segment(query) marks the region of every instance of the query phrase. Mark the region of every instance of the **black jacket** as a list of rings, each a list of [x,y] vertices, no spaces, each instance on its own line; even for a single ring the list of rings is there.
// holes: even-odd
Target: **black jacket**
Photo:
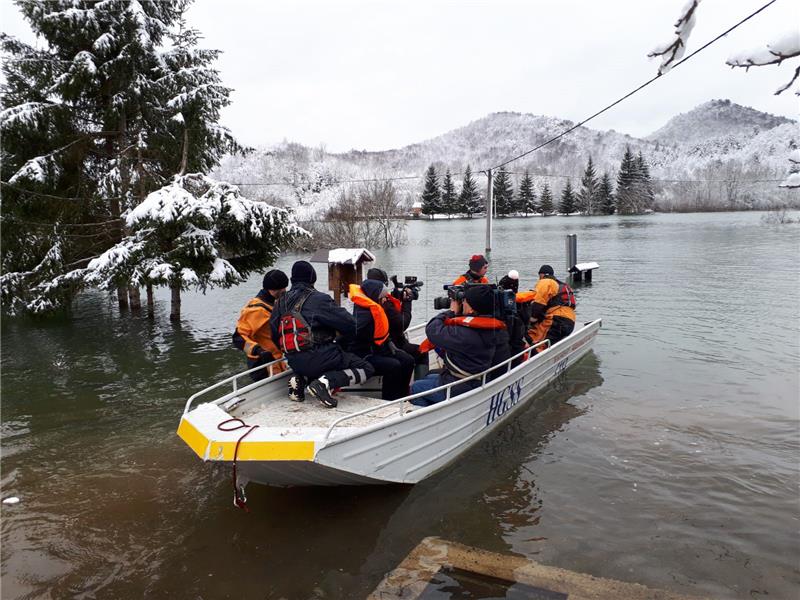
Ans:
[[[385,344],[380,347],[376,347],[374,343],[374,322],[370,310],[366,308],[354,304],[353,311],[353,315],[355,322],[355,336],[349,345],[348,350],[361,356],[365,356],[369,354],[387,354],[389,351]],[[367,297],[375,302],[380,304],[380,294],[384,287],[383,283],[377,280],[364,280],[360,286],[362,291]]]
[[[451,311],[446,311],[434,317],[426,326],[426,336],[436,347],[445,351],[446,356],[445,365],[450,364],[469,374],[478,374],[510,358],[509,339],[508,332],[504,329],[491,330],[470,328],[463,326],[445,324],[445,320],[455,316]],[[460,379],[448,367],[442,377],[444,384]],[[480,378],[466,383],[467,388],[480,386]],[[500,372],[492,374],[491,379],[506,372],[501,368]],[[461,393],[463,389],[456,392]]]
[[[343,308],[337,306],[331,297],[324,293],[316,290],[311,285],[304,283],[297,283],[275,303],[270,321],[273,339],[279,344],[278,327],[281,316],[289,312],[301,294],[311,290],[311,294],[304,303],[301,313],[308,323],[316,339],[323,340],[333,340],[338,334],[346,340],[352,339],[355,335],[356,330],[354,318]]]
[[[412,318],[412,301],[408,300],[401,302],[401,307],[399,312],[392,301],[387,301],[382,305],[389,321],[390,338],[397,347],[402,347],[409,342],[405,333],[411,322]]]

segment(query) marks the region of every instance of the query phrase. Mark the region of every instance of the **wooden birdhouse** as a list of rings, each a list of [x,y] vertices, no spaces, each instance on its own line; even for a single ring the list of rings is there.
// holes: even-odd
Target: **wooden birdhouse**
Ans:
[[[316,263],[328,263],[328,289],[332,291],[335,302],[340,306],[342,298],[347,296],[348,286],[352,284],[360,284],[364,278],[365,270],[364,264],[375,262],[375,255],[365,248],[338,248],[330,250],[320,250],[314,253],[310,261]]]

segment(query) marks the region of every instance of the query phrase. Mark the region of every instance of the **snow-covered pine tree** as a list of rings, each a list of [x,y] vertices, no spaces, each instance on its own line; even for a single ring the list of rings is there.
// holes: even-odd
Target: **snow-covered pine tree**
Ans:
[[[83,272],[91,283],[98,278],[93,270],[82,270],[98,254],[124,240],[128,244],[142,235],[121,219],[123,212],[142,202],[148,194],[186,170],[210,170],[224,152],[240,150],[228,131],[217,124],[220,109],[228,104],[230,90],[221,85],[219,75],[211,66],[219,52],[196,49],[199,34],[186,26],[183,16],[188,0],[140,3],[136,0],[111,0],[74,7],[72,2],[40,2],[21,0],[18,4],[36,33],[45,39],[47,51],[36,51],[4,36],[2,48],[24,60],[4,63],[7,80],[14,83],[3,96],[3,133],[33,118],[45,134],[38,144],[29,144],[31,127],[12,151],[16,159],[3,165],[3,180],[41,188],[52,196],[70,196],[73,201],[56,203],[60,211],[36,221],[53,225],[52,248],[29,246],[27,264],[13,269],[3,256],[3,295],[20,299],[4,306],[43,312],[66,304],[80,285]],[[5,227],[5,220],[17,206],[3,202],[3,246],[19,246],[20,233]],[[115,278],[122,307],[127,283],[118,272]],[[140,278],[132,281],[137,297]],[[73,140],[59,149],[59,140]],[[22,210],[29,196],[21,195]],[[167,38],[173,43],[164,49]]]
[[[4,305],[17,312],[22,309],[43,313],[66,305],[78,287],[70,267],[85,266],[94,255],[122,239],[123,231],[120,216],[125,207],[132,205],[137,175],[133,160],[144,138],[131,132],[144,129],[146,106],[157,105],[156,70],[160,63],[157,49],[175,16],[174,5],[167,2],[140,3],[135,0],[75,3],[64,1],[42,2],[22,0],[16,3],[33,30],[44,42],[45,50],[35,50],[4,35],[2,48],[13,57],[2,65],[10,86],[3,91],[4,180],[17,188],[13,194],[4,193],[3,218],[26,213],[30,220],[53,228],[51,243],[40,240],[31,245],[25,229],[4,226],[3,245],[13,251],[3,259],[3,295],[16,297],[16,303]],[[27,209],[34,198],[47,198],[48,209],[33,216]],[[37,123],[41,137],[32,135],[32,124]],[[128,297],[124,289],[119,299]]]
[[[177,176],[173,182],[148,195],[145,200],[126,214],[124,223],[131,233],[120,242],[89,263],[83,274],[87,281],[101,288],[113,289],[122,281],[130,281],[137,285],[166,285],[172,290],[171,320],[180,319],[180,292],[193,286],[201,290],[213,287],[227,287],[243,281],[253,272],[273,264],[282,249],[299,237],[307,235],[294,221],[289,211],[243,198],[237,187],[199,174]]]
[[[441,212],[441,195],[438,178],[434,166],[430,165],[426,173],[423,191],[421,196],[422,208],[422,212],[427,215],[432,215]]]
[[[546,183],[544,183],[540,197],[540,203],[539,208],[543,216],[547,216],[553,213],[554,209],[553,199],[551,191],[549,185]]]
[[[638,205],[638,181],[637,170],[634,157],[629,146],[627,146],[621,163],[619,172],[617,176],[616,203],[616,209],[619,214],[635,214],[639,212]]]
[[[534,214],[538,212],[538,208],[536,204],[536,198],[532,180],[527,170],[526,170],[520,183],[518,194],[518,210],[526,215],[530,214]]]
[[[446,171],[443,181],[441,193],[441,211],[450,218],[453,214],[459,212],[458,202],[458,198],[449,168]]]
[[[459,203],[461,212],[471,218],[477,213],[483,210],[483,204],[481,196],[477,189],[476,183],[472,176],[471,168],[468,164],[464,173],[464,178],[462,184],[462,189],[459,196]]]
[[[589,156],[587,165],[581,181],[581,189],[576,196],[577,209],[587,215],[591,215],[597,213],[597,203],[598,183],[596,174],[591,156]]]
[[[602,176],[598,189],[597,199],[598,205],[598,209],[602,214],[607,215],[614,214],[615,210],[614,197],[611,180],[609,175],[606,171]]]
[[[493,191],[495,210],[495,214],[499,216],[506,216],[512,213],[514,208],[513,187],[512,187],[509,175],[505,167],[500,167],[493,175]]]
[[[576,211],[576,201],[575,196],[570,179],[567,179],[564,189],[562,191],[561,200],[559,206],[559,212],[565,215],[569,215]]]
[[[655,203],[655,199],[649,167],[640,150],[635,161],[636,170],[638,182],[639,200],[639,207],[640,211],[652,209]]]

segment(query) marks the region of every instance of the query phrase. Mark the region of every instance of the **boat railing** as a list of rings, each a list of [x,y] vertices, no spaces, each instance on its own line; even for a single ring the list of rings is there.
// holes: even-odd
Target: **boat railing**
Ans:
[[[282,358],[266,363],[224,379],[190,396],[185,405],[184,411],[184,415],[188,413],[196,399],[206,395],[213,391],[222,387],[227,384],[231,384],[231,392],[246,392],[269,382],[285,371],[276,371],[274,370],[278,363],[286,361]],[[253,373],[264,368],[268,368],[269,372],[269,376],[261,380],[253,382],[252,380],[243,386],[239,384],[239,379],[246,376],[250,376]]]
[[[229,392],[245,392],[270,382],[283,371],[274,373],[273,369],[276,364],[285,359],[281,358],[269,363],[264,364],[242,372],[222,380],[193,394],[186,402],[183,414],[187,414],[196,400],[201,397],[205,396],[211,392],[228,384],[232,384],[232,388]],[[239,379],[249,375],[254,372],[266,367],[270,369],[270,374],[267,378],[241,386],[239,383]],[[411,333],[424,328],[427,324],[423,323],[409,328],[406,333]]]
[[[552,344],[548,338],[523,350],[504,361],[495,365],[484,371],[447,384],[391,401],[386,401],[378,405],[340,417],[329,426],[322,441],[322,446],[326,444],[334,428],[344,422],[369,413],[384,409],[388,406],[399,406],[399,416],[404,415],[407,411],[406,403],[418,398],[424,397],[440,391],[445,391],[445,399],[441,402],[449,402],[452,398],[452,388],[468,381],[480,379],[481,383],[480,387],[474,389],[483,389],[487,384],[487,377],[505,366],[505,374],[513,369],[512,362],[521,357],[531,358],[531,352],[544,345],[547,351]]]

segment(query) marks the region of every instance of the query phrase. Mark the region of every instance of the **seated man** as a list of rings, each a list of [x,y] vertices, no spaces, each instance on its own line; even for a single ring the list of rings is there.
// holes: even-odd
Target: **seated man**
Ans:
[[[533,291],[533,299],[531,303],[531,317],[530,322],[532,326],[528,333],[534,345],[546,339],[550,340],[551,346],[573,333],[576,318],[575,311],[576,304],[574,293],[570,286],[556,279],[553,268],[549,265],[542,265],[539,270],[539,279]],[[546,350],[547,345],[537,348],[537,353]]]
[[[349,286],[349,296],[354,305],[354,316],[356,324],[355,337],[349,348],[353,353],[366,359],[375,369],[375,374],[382,376],[382,398],[386,400],[395,400],[408,395],[410,381],[414,368],[414,358],[395,346],[390,336],[390,324],[385,309],[389,292],[382,282],[372,279],[365,279],[360,286],[354,284]]]
[[[302,390],[303,380],[309,381],[306,390],[328,408],[337,407],[338,401],[333,395],[335,389],[365,381],[375,373],[371,363],[344,350],[335,340],[337,333],[349,341],[355,334],[355,320],[345,309],[336,305],[330,296],[314,289],[313,285],[316,280],[316,273],[312,265],[306,261],[298,261],[292,266],[291,277],[292,288],[277,301],[270,321],[272,339],[277,341],[293,371],[304,379],[297,382],[298,389],[290,391],[290,397],[299,401],[303,400]]]
[[[510,357],[508,332],[504,322],[491,316],[495,313],[492,289],[488,286],[476,286],[468,288],[463,302],[451,301],[451,310],[438,314],[426,326],[427,339],[440,351],[444,351],[444,371],[439,374],[431,374],[412,385],[411,394],[423,392],[483,372],[504,361]],[[413,399],[411,403],[420,406],[426,406],[446,400],[446,390]],[[476,378],[452,387],[451,397],[464,393],[481,385],[481,378]]]
[[[419,345],[409,342],[406,332],[412,320],[412,306],[413,296],[411,291],[407,288],[396,295],[390,293],[381,303],[389,322],[389,333],[391,341],[399,348],[414,358],[417,364],[427,364],[427,354],[419,353]],[[380,281],[385,286],[389,286],[389,278],[386,272],[378,268],[370,268],[367,273],[367,279]]]
[[[529,303],[520,303],[518,297],[516,307],[516,312],[508,316],[505,320],[509,334],[509,343],[511,356],[515,356],[524,350],[528,346],[527,333],[527,326],[530,316]],[[519,280],[519,275],[516,270],[512,270],[499,281],[498,287],[504,290],[510,291],[518,296]],[[512,362],[512,368],[518,365],[524,360],[523,356],[520,356]]]
[[[486,275],[488,268],[488,260],[482,255],[473,255],[469,262],[469,267],[468,271],[454,280],[452,285],[460,285],[464,283],[490,283]]]
[[[248,301],[247,305],[241,311],[233,337],[233,346],[244,352],[247,359],[247,364],[249,369],[270,363],[277,359],[282,358],[283,354],[273,342],[272,335],[269,322],[276,299],[285,293],[289,283],[286,274],[279,270],[274,269],[267,272],[263,277],[262,288],[256,296]],[[275,363],[271,368],[266,368],[250,373],[252,380],[257,381],[286,370],[286,362]]]

